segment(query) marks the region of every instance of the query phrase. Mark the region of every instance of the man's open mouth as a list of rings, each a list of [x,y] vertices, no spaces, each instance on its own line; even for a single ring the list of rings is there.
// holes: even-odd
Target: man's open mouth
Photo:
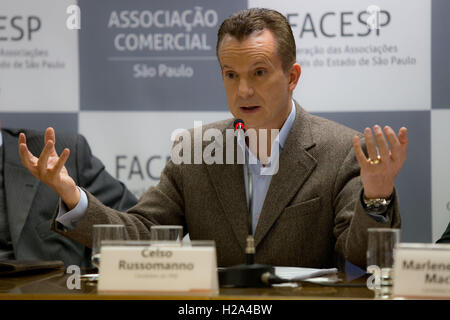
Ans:
[[[261,107],[260,106],[255,106],[257,105],[253,106],[244,106],[240,107],[240,110],[244,113],[250,113],[255,112]]]

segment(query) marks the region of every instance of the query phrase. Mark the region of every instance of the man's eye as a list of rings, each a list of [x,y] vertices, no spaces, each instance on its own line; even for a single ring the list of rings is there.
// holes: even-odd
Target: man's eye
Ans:
[[[231,72],[227,73],[226,72],[226,77],[229,79],[234,79],[235,78],[235,74],[233,73],[229,73]]]
[[[260,69],[255,72],[255,73],[257,76],[261,76],[265,75],[266,71],[264,69]]]

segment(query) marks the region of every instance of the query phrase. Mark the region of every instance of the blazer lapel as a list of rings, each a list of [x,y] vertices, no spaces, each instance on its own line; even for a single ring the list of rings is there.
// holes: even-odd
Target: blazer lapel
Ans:
[[[7,211],[10,228],[11,237],[14,249],[16,249],[21,232],[29,214],[33,200],[35,196],[39,182],[22,164],[18,152],[18,139],[5,130],[2,131],[5,156],[4,171],[4,181]]]
[[[305,182],[317,165],[317,161],[306,151],[315,146],[310,128],[308,115],[296,102],[296,117],[279,158],[279,171],[272,178],[263,206],[261,213],[255,232],[255,247],[259,244],[275,222],[282,212]]]
[[[235,236],[244,251],[245,250],[246,242],[246,238],[248,234],[248,210],[246,202],[245,185],[244,181],[243,168],[242,164],[225,164],[226,156],[225,147],[223,147],[223,164],[218,164],[206,165],[209,175],[224,213],[234,232]],[[223,131],[224,145],[226,145],[225,141],[225,130],[233,128],[230,126]],[[234,152],[235,163],[236,163],[236,148]]]
[[[296,103],[296,117],[279,159],[279,172],[273,176],[270,185],[255,232],[255,247],[259,244],[275,222],[279,216],[308,178],[317,165],[316,159],[309,154],[308,150],[315,146],[312,136],[307,112]],[[219,201],[239,243],[244,251],[246,246],[246,238],[248,234],[248,212],[244,178],[242,165],[213,164],[206,166]],[[223,135],[225,141],[225,128]],[[225,151],[224,153],[224,164],[225,162]]]

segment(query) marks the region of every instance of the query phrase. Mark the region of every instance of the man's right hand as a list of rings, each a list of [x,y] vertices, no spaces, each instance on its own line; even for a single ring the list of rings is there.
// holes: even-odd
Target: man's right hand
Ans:
[[[28,149],[26,142],[26,137],[24,133],[20,133],[19,140],[19,152],[22,163],[34,176],[52,188],[61,198],[68,208],[71,211],[78,203],[80,199],[80,193],[74,180],[69,175],[67,170],[64,165],[68,158],[70,153],[69,149],[65,148],[59,157],[56,152],[55,147],[55,136],[54,129],[50,127],[45,130],[45,146],[40,155],[37,159]]]

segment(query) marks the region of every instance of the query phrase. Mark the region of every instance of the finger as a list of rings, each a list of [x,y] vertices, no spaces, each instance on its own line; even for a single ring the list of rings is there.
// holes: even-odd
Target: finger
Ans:
[[[29,170],[32,174],[36,174],[37,173],[36,164],[37,162],[37,158],[32,155],[29,151],[26,144],[22,143],[19,146],[19,153],[23,166]]]
[[[400,143],[394,131],[391,127],[387,126],[385,126],[384,129],[384,131],[389,142],[391,149],[396,148],[398,147]]]
[[[391,157],[395,162],[398,158],[398,156],[400,149],[400,143],[394,131],[391,127],[387,126],[384,129],[384,131],[389,142],[391,150]]]
[[[352,141],[355,154],[357,160],[360,165],[360,167],[363,167],[367,165],[367,161],[368,161],[362,149],[360,140],[358,136],[354,136]]]
[[[409,141],[407,129],[408,128],[402,127],[399,131],[398,135],[400,143],[407,146],[409,143]]]
[[[373,138],[371,129],[370,128],[366,128],[364,131],[365,140],[369,158],[372,160],[376,160],[378,156],[378,154],[375,143]]]
[[[49,140],[46,144],[39,157],[37,165],[38,167],[39,172],[43,173],[41,174],[45,173],[45,172],[47,168],[48,159],[51,152],[54,147],[53,146],[53,142]]]
[[[28,150],[26,143],[26,137],[24,133],[20,133],[19,135],[19,139],[18,143],[19,147],[19,154],[21,158],[22,162],[23,165],[27,168],[33,165],[37,162],[37,158]],[[23,144],[24,146],[22,151],[20,146]],[[27,160],[27,162],[23,161]]]
[[[36,163],[37,159],[28,149],[26,143],[26,136],[24,133],[20,133],[19,136],[18,146],[19,148],[19,154],[21,158],[22,162],[22,163],[26,168],[25,164],[30,165],[32,165]],[[24,163],[24,161],[25,160],[28,162]],[[20,146],[23,144],[23,147]]]
[[[26,137],[24,133],[20,133],[19,136],[18,144],[20,145],[21,144],[25,144],[26,146]]]
[[[388,145],[380,126],[376,125],[374,127],[374,133],[379,152],[382,159],[382,160],[386,160],[389,159],[389,150]]]
[[[400,142],[399,145],[399,149],[397,153],[398,154],[397,157],[398,157],[400,161],[405,161],[408,147],[409,142],[407,130],[405,127],[402,127],[399,131],[399,136],[398,138]]]
[[[65,164],[70,154],[70,150],[67,148],[65,148],[61,154],[56,164],[52,170],[54,174],[59,174],[59,173]]]
[[[52,141],[53,143],[53,147],[51,150],[51,154],[56,154],[56,150],[55,150],[54,146],[56,142],[55,133],[53,128],[52,127],[48,127],[45,132],[45,136],[44,141],[46,145],[49,141]]]

